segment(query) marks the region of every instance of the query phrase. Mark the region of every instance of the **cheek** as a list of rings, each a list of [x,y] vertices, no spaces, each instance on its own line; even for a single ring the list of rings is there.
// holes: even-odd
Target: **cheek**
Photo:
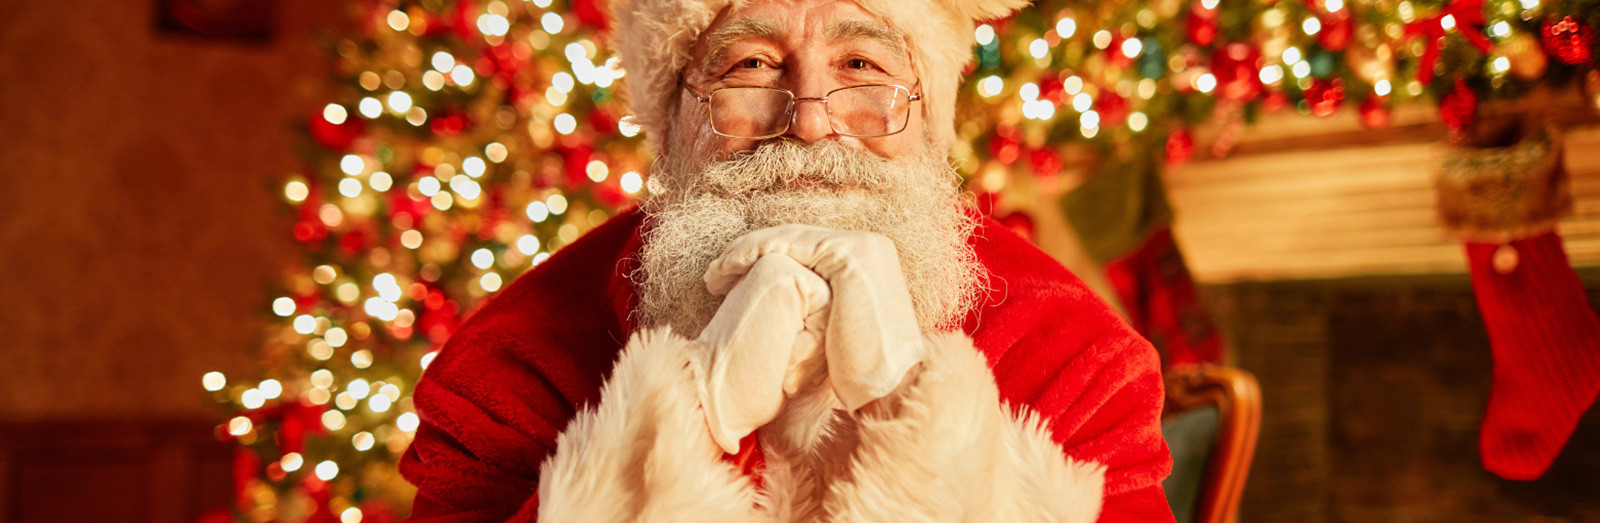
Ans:
[[[913,112],[905,130],[894,135],[871,140],[867,144],[868,148],[880,156],[904,163],[910,164],[918,162],[924,149],[927,145],[924,134],[923,120],[920,112]]]

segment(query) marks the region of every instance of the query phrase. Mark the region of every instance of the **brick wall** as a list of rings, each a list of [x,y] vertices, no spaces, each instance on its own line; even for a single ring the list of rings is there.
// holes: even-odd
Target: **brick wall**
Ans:
[[[1492,367],[1489,346],[1466,275],[1225,284],[1204,287],[1203,293],[1229,341],[1234,363],[1257,374],[1265,400],[1260,442],[1240,512],[1243,521],[1600,521],[1600,410],[1591,409],[1547,476],[1534,482],[1505,481],[1481,469],[1478,453],[1478,426],[1488,398]],[[1585,271],[1593,303],[1600,308],[1600,272]]]

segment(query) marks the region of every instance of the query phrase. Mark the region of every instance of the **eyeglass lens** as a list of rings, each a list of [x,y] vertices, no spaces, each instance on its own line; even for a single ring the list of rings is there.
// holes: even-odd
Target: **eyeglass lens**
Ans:
[[[787,130],[792,118],[793,104],[791,93],[783,90],[760,87],[736,87],[717,90],[710,94],[711,116],[713,127],[719,134],[743,138],[765,138],[781,134]],[[833,131],[842,135],[871,137],[893,134],[903,130],[909,117],[909,90],[895,86],[873,85],[840,89],[828,94],[826,102]]]

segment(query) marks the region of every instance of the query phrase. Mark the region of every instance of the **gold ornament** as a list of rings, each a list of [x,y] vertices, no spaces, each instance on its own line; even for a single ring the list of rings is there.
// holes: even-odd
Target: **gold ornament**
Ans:
[[[1530,34],[1523,33],[1512,36],[1499,45],[1494,54],[1507,57],[1510,63],[1510,73],[1519,79],[1527,81],[1535,80],[1543,76],[1547,68],[1548,59],[1541,48],[1539,41]]]

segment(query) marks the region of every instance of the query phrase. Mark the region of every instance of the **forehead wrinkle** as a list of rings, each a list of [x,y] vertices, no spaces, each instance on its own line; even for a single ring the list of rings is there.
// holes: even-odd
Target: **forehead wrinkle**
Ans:
[[[855,19],[838,20],[828,25],[825,31],[825,36],[831,41],[837,41],[857,39],[863,39],[877,42],[895,53],[896,58],[902,59],[906,53],[903,35],[886,25],[879,22]]]
[[[721,26],[706,34],[706,62],[702,65],[709,66],[722,62],[730,46],[739,41],[754,38],[777,40],[782,33],[782,24],[779,20],[769,17],[741,17],[728,20]]]

